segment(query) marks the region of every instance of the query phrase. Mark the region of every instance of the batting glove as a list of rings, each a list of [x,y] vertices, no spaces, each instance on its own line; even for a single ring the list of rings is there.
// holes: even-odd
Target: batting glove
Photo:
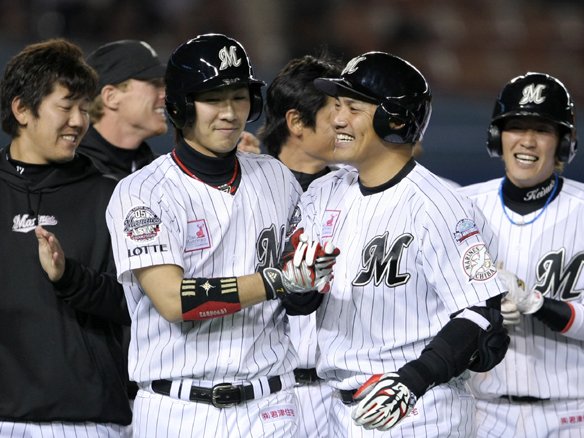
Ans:
[[[542,306],[544,302],[544,297],[540,292],[526,289],[525,283],[514,274],[501,268],[497,270],[499,277],[504,286],[508,289],[508,293],[506,299],[513,302],[517,306],[517,310],[522,314],[532,314],[538,311]]]
[[[507,326],[519,324],[520,320],[520,313],[515,302],[506,297],[501,300],[501,314],[503,317],[503,325]]]
[[[361,399],[358,404],[353,410],[351,416],[354,423],[367,429],[376,429],[381,431],[385,431],[393,427],[406,417],[412,410],[416,402],[416,397],[402,381],[401,377],[398,373],[376,374],[363,384],[354,395],[354,399]]]
[[[340,251],[329,241],[323,246],[319,242],[311,241],[304,233],[296,233],[291,238],[295,251],[290,255],[284,257],[284,264],[281,270],[276,268],[266,268],[261,271],[268,297],[275,300],[280,294],[293,293],[304,293],[316,290],[321,293],[327,293],[330,289],[330,283],[333,278],[332,270]]]

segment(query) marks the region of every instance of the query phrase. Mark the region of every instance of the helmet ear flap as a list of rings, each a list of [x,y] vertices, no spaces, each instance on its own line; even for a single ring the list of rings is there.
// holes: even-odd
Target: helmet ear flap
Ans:
[[[487,141],[486,146],[490,157],[498,157],[502,156],[502,144],[500,128],[494,124],[490,124],[487,135]]]
[[[194,122],[195,114],[193,98],[188,96],[180,97],[167,95],[165,101],[166,110],[169,118],[174,126],[181,131],[186,126]]]
[[[569,163],[574,157],[576,153],[577,145],[577,141],[574,135],[570,132],[566,132],[561,138],[559,142],[558,147],[556,154],[557,158],[561,162]]]
[[[374,115],[373,122],[373,126],[375,131],[384,141],[397,144],[407,144],[414,143],[420,139],[424,128],[419,126],[418,122],[414,114],[401,104],[391,99],[385,98],[377,108]]]
[[[247,122],[253,122],[259,119],[261,115],[263,108],[263,99],[260,87],[250,86],[250,112],[248,117]]]

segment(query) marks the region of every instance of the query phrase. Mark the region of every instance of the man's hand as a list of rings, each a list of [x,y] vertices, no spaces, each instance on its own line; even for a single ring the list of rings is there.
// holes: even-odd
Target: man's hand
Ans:
[[[503,269],[502,263],[498,263],[498,275],[506,289],[508,289],[508,293],[505,299],[515,303],[518,311],[523,314],[532,314],[538,311],[544,303],[544,298],[540,292],[526,289],[525,283],[514,274]]]
[[[37,238],[39,247],[39,259],[42,267],[49,277],[50,281],[55,282],[62,278],[65,268],[65,255],[58,240],[54,234],[46,230],[41,226],[37,226],[35,229],[35,234]]]
[[[266,268],[261,271],[268,299],[275,299],[278,295],[290,293],[304,293],[316,290],[321,293],[327,293],[330,289],[330,283],[333,278],[333,267],[340,252],[332,243],[328,242],[323,246],[318,242],[310,240],[299,230],[290,238],[294,251],[284,256],[282,269],[272,268]]]
[[[237,150],[250,153],[259,154],[261,153],[260,142],[258,138],[251,133],[246,131],[243,131],[237,144]]]
[[[393,427],[409,414],[416,402],[416,397],[404,383],[398,373],[387,373],[382,375],[380,374],[375,375],[359,388],[353,397],[356,400],[361,399],[351,414],[352,418],[356,424],[362,426],[366,429],[376,429],[381,431],[385,431]]]

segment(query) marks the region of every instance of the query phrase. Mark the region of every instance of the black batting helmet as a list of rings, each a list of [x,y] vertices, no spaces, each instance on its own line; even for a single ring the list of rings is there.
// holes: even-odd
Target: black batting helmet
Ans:
[[[565,86],[557,79],[547,74],[534,72],[529,72],[524,75],[516,77],[506,84],[496,100],[488,132],[487,149],[491,157],[502,156],[501,130],[503,122],[509,118],[527,116],[542,118],[556,124],[560,131],[560,139],[556,153],[557,159],[561,162],[570,162],[576,154],[577,144],[574,111],[574,104]]]
[[[165,103],[170,120],[177,129],[181,129],[186,125],[194,122],[195,115],[193,97],[195,93],[206,91],[226,86],[242,84],[249,86],[251,102],[251,106],[248,121],[257,120],[261,114],[263,104],[261,90],[265,83],[255,78],[251,64],[243,46],[237,41],[222,34],[204,34],[196,37],[177,47],[170,57],[167,66],[165,79],[166,85],[166,94]]]
[[[346,95],[378,105],[373,122],[375,132],[385,141],[393,143],[404,144],[414,143],[422,139],[431,114],[431,91],[425,78],[412,64],[394,55],[382,52],[368,52],[349,61],[342,72],[340,78],[319,78],[315,80],[315,86],[327,94],[333,96]]]

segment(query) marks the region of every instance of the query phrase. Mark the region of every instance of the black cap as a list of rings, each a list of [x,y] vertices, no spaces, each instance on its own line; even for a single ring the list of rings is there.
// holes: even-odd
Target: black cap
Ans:
[[[165,73],[165,67],[161,62],[155,50],[147,43],[143,41],[133,40],[121,40],[102,45],[87,57],[87,63],[97,71],[99,78],[99,87],[101,88],[108,84],[117,84],[129,79],[147,80],[159,78],[163,78]]]

